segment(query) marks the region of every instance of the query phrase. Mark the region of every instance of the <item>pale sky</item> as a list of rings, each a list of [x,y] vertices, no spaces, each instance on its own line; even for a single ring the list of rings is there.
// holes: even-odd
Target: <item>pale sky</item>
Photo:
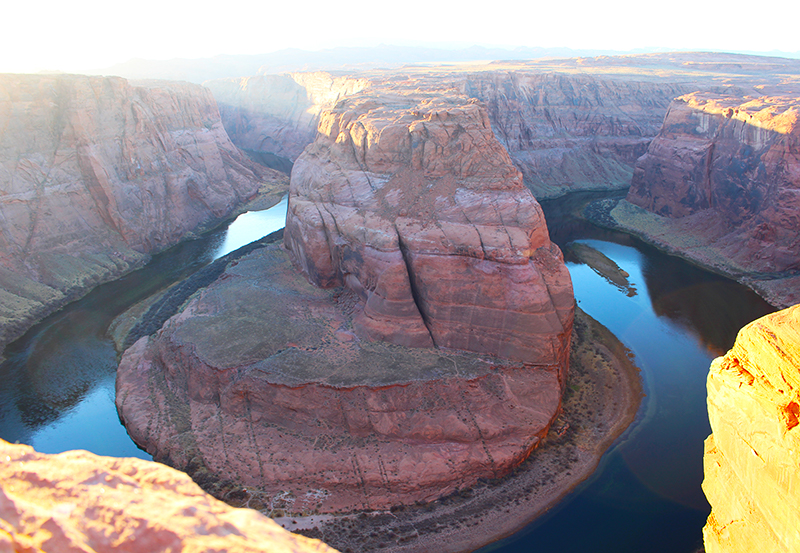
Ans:
[[[800,0],[757,2],[737,0],[706,0],[659,2],[644,0],[582,0],[542,2],[535,0],[499,0],[455,3],[436,0],[406,0],[388,5],[384,0],[287,0],[273,1],[139,0],[130,3],[111,0],[4,0],[0,14],[0,72],[98,69],[136,57],[150,59],[197,58],[223,54],[262,54],[289,47],[314,50],[338,46],[374,46],[380,44],[437,46],[566,47],[577,49],[609,49],[625,51],[637,48],[658,48],[729,51],[800,51]]]

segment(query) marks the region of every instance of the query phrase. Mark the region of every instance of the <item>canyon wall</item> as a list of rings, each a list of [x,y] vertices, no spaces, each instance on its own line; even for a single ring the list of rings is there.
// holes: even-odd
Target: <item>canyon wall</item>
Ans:
[[[653,215],[675,236],[665,235],[663,240],[681,252],[736,276],[752,279],[751,283],[777,305],[788,305],[800,300],[800,224],[800,129],[798,122],[800,102],[797,96],[775,95],[755,97],[709,93],[694,93],[677,98],[670,107],[661,131],[637,164],[627,201]]]
[[[778,553],[800,550],[800,512],[796,507],[800,501],[800,423],[800,305],[757,319],[741,330],[732,349],[723,357],[714,360],[708,378],[708,406],[712,432],[705,445],[703,489],[713,508],[703,532],[705,549],[709,553],[763,552]]]
[[[325,72],[312,72],[244,77],[239,79],[222,79],[209,81],[203,84],[211,90],[219,106],[221,117],[226,130],[238,147],[268,159],[272,156],[293,162],[315,137],[319,115],[324,108],[333,106],[341,98],[367,88],[370,84],[367,79],[355,77],[338,77]],[[279,166],[290,168],[290,162]],[[277,164],[281,160],[273,160]]]
[[[122,79],[78,76],[1,75],[0,80],[0,297],[0,342],[3,346],[36,320],[102,282],[110,280],[144,263],[150,254],[176,243],[194,230],[228,215],[239,203],[254,196],[262,185],[286,186],[278,174],[251,161],[231,143],[224,130],[211,92],[197,85],[156,81],[134,85]]]
[[[122,459],[98,456],[84,451],[71,451],[55,455],[40,454],[27,445],[12,445],[0,439],[0,547],[4,551],[65,551],[86,553],[160,551],[193,551],[331,553],[336,552],[318,541],[289,533],[272,520],[250,509],[235,509],[207,495],[185,474],[160,464],[131,458]]]
[[[574,307],[571,281],[559,249],[550,242],[542,211],[491,130],[486,111],[473,100],[444,90],[429,96],[399,86],[349,97],[321,115],[318,137],[294,163],[283,248],[270,245],[232,263],[218,280],[197,294],[153,336],[142,338],[124,353],[117,374],[117,407],[131,436],[157,459],[186,470],[217,495],[244,496],[294,512],[328,512],[376,509],[434,499],[474,484],[479,478],[497,478],[521,463],[541,441],[558,413],[565,384]]]
[[[587,74],[570,75],[554,73],[537,73],[521,69],[517,71],[489,71],[467,75],[464,86],[466,94],[481,100],[486,107],[496,136],[507,149],[517,167],[522,171],[526,184],[538,199],[560,196],[571,191],[619,189],[629,186],[635,162],[646,150],[651,139],[658,134],[665,113],[673,98],[691,90],[688,84],[668,81],[656,82]]]

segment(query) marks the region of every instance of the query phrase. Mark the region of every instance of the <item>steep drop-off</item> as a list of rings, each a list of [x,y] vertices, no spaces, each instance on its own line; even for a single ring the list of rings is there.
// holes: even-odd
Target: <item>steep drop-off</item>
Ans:
[[[337,77],[325,72],[314,72],[244,77],[240,79],[224,79],[209,81],[205,84],[212,92],[218,103],[222,120],[226,130],[238,147],[268,159],[275,155],[274,163],[280,163],[280,159],[294,161],[308,144],[314,140],[320,112],[324,109],[333,106],[342,97],[359,92],[369,86],[368,79],[353,77]]]
[[[780,553],[800,550],[800,512],[797,508],[800,497],[800,330],[800,306],[795,306],[757,320],[741,330],[732,349],[723,357],[716,359],[712,364],[708,379],[708,405],[712,434],[706,441],[704,462],[705,474],[703,487],[713,510],[704,529],[705,550],[709,553],[730,553],[747,552]]]
[[[1,75],[0,80],[0,310],[0,345],[4,345],[41,317],[98,284],[118,276],[147,261],[148,255],[178,242],[191,231],[228,215],[237,204],[255,195],[264,183],[280,189],[286,182],[275,172],[253,163],[232,144],[223,129],[213,97],[205,88],[185,83],[151,82],[133,85],[122,79],[79,76]]]
[[[163,551],[204,552],[208,551],[286,553],[336,553],[319,541],[291,534],[270,519],[250,509],[235,509],[207,495],[184,474],[160,464],[131,458],[123,459],[97,456],[83,451],[71,451],[55,455],[40,454],[27,445],[12,445],[0,439],[0,551],[62,551],[89,553]]]
[[[500,476],[522,461],[543,438],[559,410],[565,380],[574,306],[570,278],[558,248],[550,242],[541,210],[494,136],[484,109],[462,96],[423,98],[414,94],[357,95],[321,116],[317,140],[298,158],[293,171],[285,243],[290,252],[271,245],[238,260],[213,284],[197,294],[152,337],[144,337],[124,353],[117,375],[117,406],[132,438],[159,459],[185,469],[220,495],[244,487],[252,505],[277,505],[292,512],[376,509],[434,499],[484,478]]]
[[[627,201],[651,214],[652,224],[644,218],[638,230],[667,244],[678,251],[744,279],[778,305],[788,305],[800,301],[800,278],[795,278],[800,272],[800,129],[798,122],[800,102],[797,97],[783,96],[742,97],[713,93],[694,93],[674,100],[660,133],[637,164]],[[616,212],[622,225],[637,225],[635,209],[621,205]]]

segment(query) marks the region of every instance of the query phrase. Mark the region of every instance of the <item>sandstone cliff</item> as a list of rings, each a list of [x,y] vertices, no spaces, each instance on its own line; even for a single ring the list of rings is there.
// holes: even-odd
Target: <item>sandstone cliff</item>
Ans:
[[[608,77],[602,75],[582,74],[537,73],[522,68],[518,70],[476,73],[466,77],[465,88],[468,95],[479,99],[486,105],[496,136],[508,150],[516,166],[522,171],[525,181],[539,200],[579,190],[600,190],[628,188],[636,159],[644,154],[650,141],[658,132],[667,109],[673,98],[689,91],[688,84],[665,79],[661,82]]]
[[[333,106],[342,97],[361,91],[369,86],[369,80],[356,77],[337,77],[325,72],[244,77],[240,79],[222,79],[205,82],[205,86],[211,90],[219,106],[221,117],[226,130],[237,146],[255,154],[270,155],[294,161],[315,137],[319,115],[322,109]]]
[[[133,85],[122,79],[79,76],[1,75],[0,80],[0,316],[0,346],[19,335],[32,322],[103,281],[110,280],[142,264],[150,254],[175,243],[197,228],[227,215],[238,203],[253,196],[265,182],[284,187],[275,173],[250,161],[231,143],[222,126],[212,95],[200,86],[183,83],[152,82]]]
[[[24,445],[12,445],[0,439],[0,551],[63,551],[93,553],[127,551],[134,552],[153,551],[301,552],[336,553],[321,542],[292,534],[282,529],[278,524],[250,509],[235,509],[207,495],[184,474],[159,464],[131,458],[123,459],[97,456],[83,451],[72,451],[56,455],[43,455]]]
[[[664,224],[673,229],[676,239],[665,238],[665,242],[674,242],[676,248],[705,263],[742,277],[754,277],[764,282],[754,282],[756,288],[775,288],[765,294],[777,304],[784,305],[800,300],[798,279],[770,283],[762,280],[766,277],[792,277],[800,272],[800,175],[800,101],[797,97],[781,96],[743,97],[712,93],[694,93],[676,99],[671,106],[659,135],[651,144],[647,153],[638,161],[627,201],[667,220]]]
[[[293,512],[376,509],[434,499],[482,479],[500,476],[522,461],[543,438],[559,410],[564,385],[574,306],[570,278],[558,248],[550,242],[541,209],[493,135],[485,110],[462,95],[423,96],[400,88],[391,93],[355,95],[321,116],[317,140],[295,162],[285,236],[286,251],[272,245],[233,262],[217,281],[194,297],[152,337],[142,338],[124,353],[117,375],[117,407],[132,437],[158,459],[185,469],[215,493]]]
[[[704,529],[705,550],[709,553],[761,552],[778,553],[800,550],[800,512],[797,508],[800,497],[800,367],[800,305],[758,319],[741,330],[733,347],[726,355],[713,361],[708,379],[708,410],[713,433],[706,441],[704,462],[705,474],[703,487],[713,510]]]
[[[354,96],[322,116],[316,141],[298,159],[293,170],[285,237],[286,246],[312,282],[321,287],[348,286],[365,302],[354,323],[361,336],[417,347],[435,346],[487,353],[539,365],[564,365],[574,305],[570,278],[558,248],[550,242],[541,208],[525,186],[505,150],[494,137],[487,114],[477,103],[458,96],[419,97],[395,94]]]

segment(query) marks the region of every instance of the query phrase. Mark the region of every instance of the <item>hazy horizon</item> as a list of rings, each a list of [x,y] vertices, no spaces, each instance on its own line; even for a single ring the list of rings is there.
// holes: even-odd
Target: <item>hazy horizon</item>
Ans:
[[[522,5],[503,0],[493,3],[491,10],[477,10],[433,0],[409,0],[399,10],[363,0],[334,4],[312,0],[301,5],[246,5],[235,1],[223,7],[203,2],[143,0],[134,5],[85,0],[68,3],[46,0],[38,3],[15,2],[4,8],[7,26],[0,38],[0,72],[34,73],[44,71],[82,72],[102,69],[136,59],[150,60],[199,59],[223,55],[264,55],[291,48],[314,52],[340,47],[375,47],[379,45],[452,49],[476,46],[490,48],[556,48],[612,52],[622,54],[649,51],[707,51],[800,57],[800,36],[791,29],[791,23],[800,19],[800,2],[786,0],[773,3],[764,15],[753,13],[753,5],[737,0],[710,0],[697,10],[697,3],[681,2],[649,7],[632,0],[618,0],[605,4],[580,0],[564,8],[564,4]]]

